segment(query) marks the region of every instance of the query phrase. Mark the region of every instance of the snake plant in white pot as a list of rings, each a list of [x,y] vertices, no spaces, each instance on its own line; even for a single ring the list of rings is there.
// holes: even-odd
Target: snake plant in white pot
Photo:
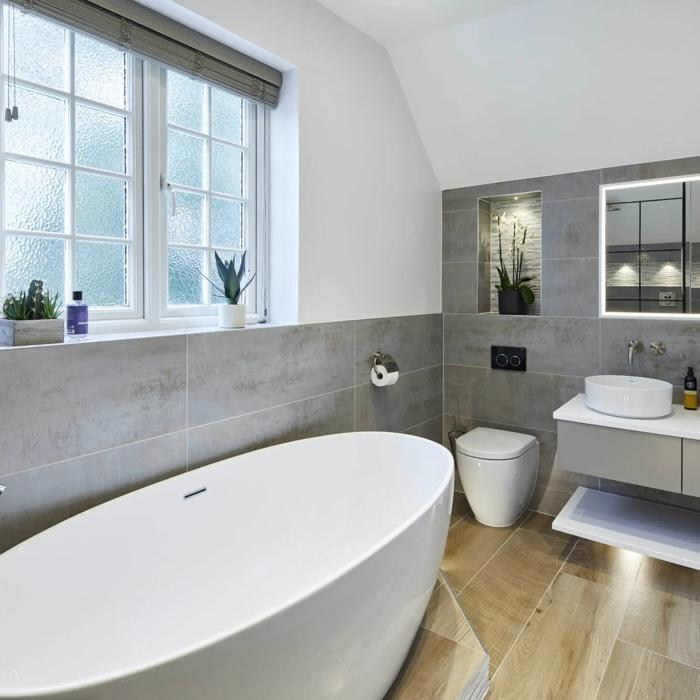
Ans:
[[[238,302],[242,295],[255,278],[255,274],[249,277],[244,285],[243,281],[246,273],[245,265],[247,250],[242,253],[238,270],[235,265],[235,254],[230,261],[224,261],[215,251],[215,260],[218,274],[221,282],[221,286],[212,282],[212,286],[225,301],[218,306],[218,324],[220,328],[241,328],[245,327],[246,305]]]

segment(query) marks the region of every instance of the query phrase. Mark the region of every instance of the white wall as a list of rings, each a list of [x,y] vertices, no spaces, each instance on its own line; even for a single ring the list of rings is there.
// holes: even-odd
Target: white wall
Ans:
[[[504,11],[394,44],[389,49],[442,189],[498,181],[700,154],[700,92],[697,88],[697,67],[700,62],[700,45],[697,34],[700,23],[700,3],[696,0],[529,0]]]
[[[284,59],[277,65],[297,67],[299,131],[299,318],[302,322],[438,312],[440,308],[441,204],[439,188],[386,50],[374,41],[313,0],[179,0],[180,6],[223,28],[217,29],[164,0],[148,0],[144,2],[236,46],[241,45],[233,34]]]

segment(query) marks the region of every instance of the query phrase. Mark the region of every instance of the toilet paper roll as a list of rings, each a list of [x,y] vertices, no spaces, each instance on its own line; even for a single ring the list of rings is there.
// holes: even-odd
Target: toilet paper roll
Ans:
[[[391,386],[397,383],[399,376],[399,371],[388,372],[384,366],[380,364],[378,364],[371,368],[371,380],[374,385],[380,387]]]

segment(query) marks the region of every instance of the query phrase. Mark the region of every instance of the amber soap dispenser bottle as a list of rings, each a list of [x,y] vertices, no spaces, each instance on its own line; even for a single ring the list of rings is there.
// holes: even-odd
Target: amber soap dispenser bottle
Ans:
[[[688,367],[686,376],[684,382],[684,408],[687,410],[697,410],[698,404],[697,380],[694,374],[692,367]]]

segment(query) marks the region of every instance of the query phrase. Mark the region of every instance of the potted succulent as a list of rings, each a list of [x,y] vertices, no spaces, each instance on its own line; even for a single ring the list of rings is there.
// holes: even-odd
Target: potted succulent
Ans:
[[[27,292],[22,291],[18,294],[9,294],[4,298],[2,310],[4,318],[0,318],[0,344],[16,346],[21,345],[29,345],[64,342],[64,323],[61,317],[59,294],[52,295],[45,291],[41,280],[33,280],[30,284]]]
[[[244,251],[241,257],[240,264],[236,271],[235,256],[229,261],[224,261],[215,251],[215,260],[218,274],[221,282],[221,286],[211,282],[212,286],[225,301],[218,306],[218,324],[220,328],[241,328],[245,327],[246,305],[239,302],[241,296],[255,278],[255,273],[243,285],[243,279],[246,274],[245,263],[247,251]]]
[[[528,305],[534,303],[535,295],[530,283],[535,277],[523,275],[524,250],[527,238],[527,229],[517,217],[513,217],[512,224],[512,240],[510,246],[510,262],[507,266],[503,258],[502,240],[503,228],[511,225],[505,213],[501,216],[495,215],[493,220],[497,222],[499,249],[499,264],[497,268],[500,283],[495,286],[498,291],[498,305],[500,314],[526,314]]]

